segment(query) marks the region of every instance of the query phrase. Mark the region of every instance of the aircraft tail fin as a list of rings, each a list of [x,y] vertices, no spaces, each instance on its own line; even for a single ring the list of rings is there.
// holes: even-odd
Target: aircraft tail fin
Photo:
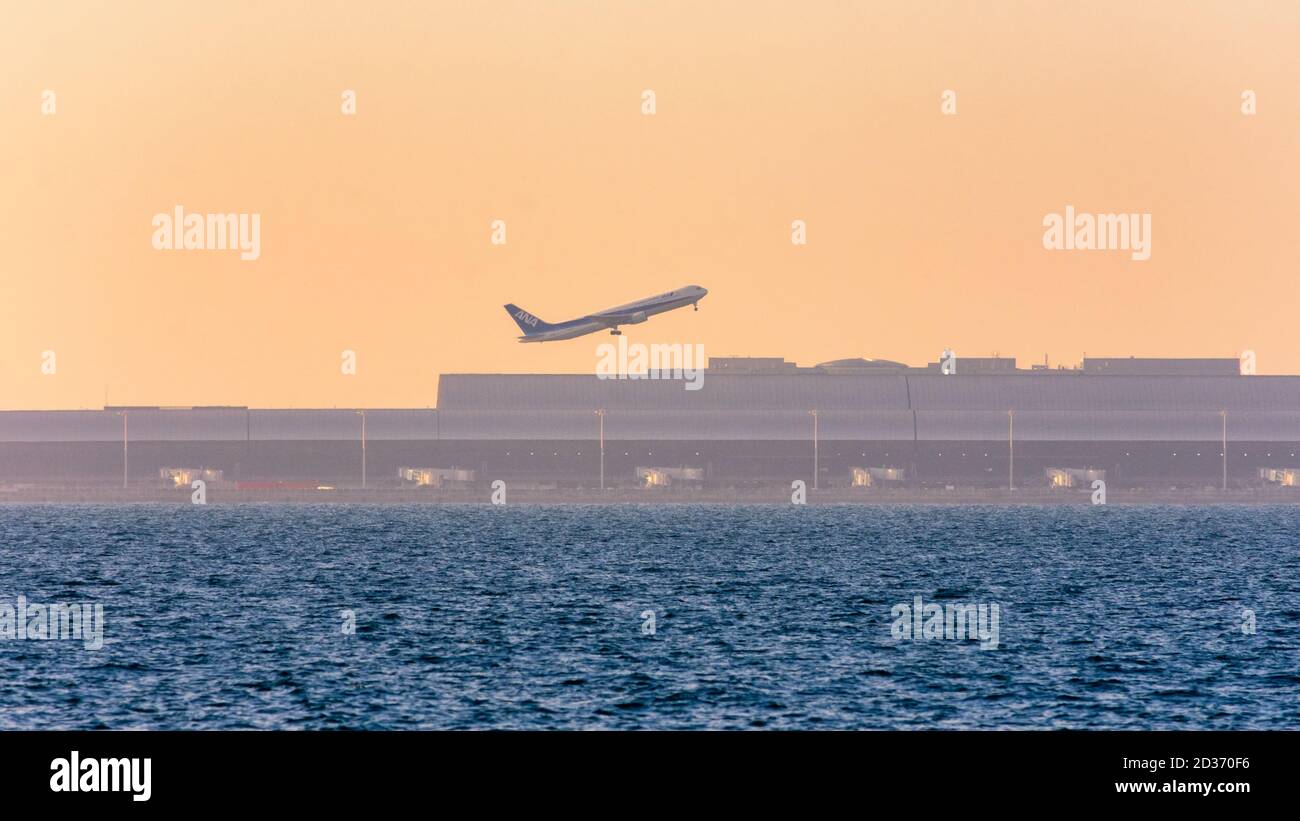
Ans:
[[[506,304],[504,307],[525,335],[533,334],[545,331],[554,326],[546,322],[513,304]]]

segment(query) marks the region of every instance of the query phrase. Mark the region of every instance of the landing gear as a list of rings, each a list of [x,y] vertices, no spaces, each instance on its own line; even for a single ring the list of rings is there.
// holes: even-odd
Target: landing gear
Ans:
[[[696,311],[698,311],[698,301],[697,303],[693,303],[693,309]]]
[[[614,329],[610,331],[610,335],[618,336],[622,335],[620,330]]]

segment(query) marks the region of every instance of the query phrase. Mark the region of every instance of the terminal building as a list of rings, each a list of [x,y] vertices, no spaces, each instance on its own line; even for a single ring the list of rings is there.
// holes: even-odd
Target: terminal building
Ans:
[[[1237,359],[1088,359],[1073,368],[1019,367],[1011,358],[961,359],[951,374],[935,362],[920,368],[883,360],[844,359],[804,368],[779,358],[712,358],[697,391],[674,379],[601,379],[591,374],[443,374],[435,408],[294,410],[235,407],[109,407],[98,411],[0,411],[0,483],[122,483],[149,483],[181,471],[220,471],[221,481],[252,488],[276,483],[349,487],[373,487],[412,485],[411,472],[487,483],[495,479],[567,487],[635,486],[648,475],[687,476],[709,487],[739,487],[815,479],[820,486],[1045,486],[1062,476],[1102,474],[1114,486],[1157,487],[1247,487],[1300,464],[1300,376],[1240,376]]]

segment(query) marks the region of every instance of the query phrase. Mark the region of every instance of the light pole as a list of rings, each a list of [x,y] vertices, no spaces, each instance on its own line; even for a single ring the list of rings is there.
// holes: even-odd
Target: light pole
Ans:
[[[1008,410],[1009,424],[1009,433],[1008,437],[1009,449],[1009,491],[1014,491],[1014,410]]]
[[[123,420],[123,488],[128,488],[128,469],[129,455],[128,444],[129,440],[128,433],[128,411],[118,411]]]
[[[599,472],[600,489],[602,493],[605,488],[605,445],[603,429],[603,425],[605,413],[605,409],[601,408],[596,410],[595,412],[599,419],[599,453],[600,457]]]
[[[818,490],[819,476],[819,448],[818,425],[818,411],[814,409],[809,411],[813,418],[814,470],[814,490]]]
[[[362,489],[366,488],[367,473],[366,464],[366,410],[357,410],[356,413],[361,416],[361,485]]]
[[[1227,491],[1227,461],[1226,428],[1226,409],[1221,411],[1222,423],[1222,490]]]

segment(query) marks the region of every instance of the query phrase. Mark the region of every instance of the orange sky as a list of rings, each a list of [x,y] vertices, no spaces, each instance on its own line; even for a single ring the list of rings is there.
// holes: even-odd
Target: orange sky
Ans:
[[[0,409],[218,403],[264,406],[424,406],[434,404],[439,372],[593,370],[602,335],[547,345],[522,345],[501,303],[514,302],[553,322],[694,282],[711,289],[699,312],[678,311],[625,330],[631,342],[703,343],[709,355],[778,355],[806,364],[853,355],[930,362],[943,350],[1071,364],[1088,355],[1232,356],[1253,348],[1261,373],[1300,373],[1295,217],[1300,214],[1300,5],[1292,2],[1134,3],[608,2],[10,3],[0,21]],[[243,262],[236,251],[154,251],[151,218],[180,204],[188,210],[261,213],[261,258]],[[1152,258],[1140,263],[1124,252],[1044,250],[1042,218],[1069,205],[1081,211],[1152,213]],[[791,245],[791,220],[807,220],[808,245]],[[507,220],[507,245],[490,244],[492,220]],[[342,350],[357,351],[358,375],[340,373]],[[356,116],[339,112],[343,89],[357,90]],[[1242,90],[1257,92],[1258,115],[1241,114]],[[641,90],[656,91],[657,114],[641,114]],[[943,90],[957,92],[957,115],[940,113]],[[56,352],[56,374],[40,373],[44,350]],[[55,92],[56,114],[40,112],[45,89]]]

